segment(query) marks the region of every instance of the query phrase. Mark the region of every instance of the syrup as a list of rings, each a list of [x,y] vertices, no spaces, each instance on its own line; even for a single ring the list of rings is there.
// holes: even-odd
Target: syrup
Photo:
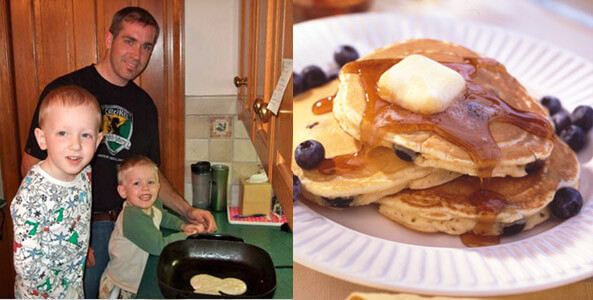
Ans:
[[[500,238],[494,231],[494,227],[496,223],[496,216],[507,208],[508,204],[507,198],[501,194],[488,189],[487,185],[489,178],[484,179],[480,178],[479,188],[474,193],[470,195],[469,201],[475,209],[477,216],[477,222],[472,231],[461,235],[461,240],[465,246],[472,247],[495,245],[500,242]]]
[[[502,155],[490,132],[489,125],[495,121],[509,123],[517,126],[534,135],[553,139],[553,132],[552,127],[546,119],[534,113],[520,110],[508,104],[496,94],[483,87],[484,83],[478,74],[481,68],[497,72],[505,68],[492,59],[468,58],[461,63],[441,62],[446,66],[460,73],[466,81],[466,91],[459,101],[455,101],[449,108],[442,112],[430,115],[418,114],[382,99],[379,95],[379,90],[377,83],[382,74],[402,59],[375,59],[351,62],[343,67],[341,72],[359,75],[366,94],[367,104],[361,124],[362,143],[372,147],[379,146],[385,134],[391,132],[431,131],[440,136],[466,150],[470,155],[473,161],[479,165],[479,177],[490,177],[493,169]]]
[[[327,175],[333,175],[337,174],[342,175],[346,175],[350,174],[365,168],[366,163],[365,162],[364,155],[361,151],[356,153],[337,156],[330,159],[325,159],[318,165],[317,170],[321,173]]]
[[[498,236],[483,236],[474,234],[470,232],[461,235],[460,237],[464,245],[470,247],[480,247],[487,246],[496,245],[500,243],[500,237]]]
[[[332,96],[330,96],[319,100],[315,102],[313,106],[312,111],[314,115],[318,115],[328,113],[333,111],[333,99],[334,99],[336,95],[335,94]]]

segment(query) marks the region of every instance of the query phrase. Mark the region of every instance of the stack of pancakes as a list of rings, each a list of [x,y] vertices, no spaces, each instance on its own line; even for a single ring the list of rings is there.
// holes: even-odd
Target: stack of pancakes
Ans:
[[[455,235],[467,233],[482,236],[496,236],[527,230],[549,218],[548,204],[553,200],[556,191],[562,187],[578,187],[579,165],[574,152],[554,135],[552,125],[546,118],[547,112],[501,64],[458,45],[434,40],[418,39],[389,45],[344,66],[337,80],[302,94],[294,100],[293,146],[307,140],[318,140],[325,148],[325,159],[316,169],[304,170],[293,161],[293,171],[301,180],[303,197],[321,205],[337,208],[378,203],[380,213],[409,228],[425,232],[444,232]],[[430,115],[414,113],[382,99],[376,92],[379,75],[410,54],[423,55],[459,72],[466,79],[466,92],[443,112]]]

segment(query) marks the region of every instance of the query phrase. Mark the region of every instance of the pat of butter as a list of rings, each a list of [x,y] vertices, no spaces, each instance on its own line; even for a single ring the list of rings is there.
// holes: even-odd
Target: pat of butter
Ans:
[[[408,110],[423,114],[434,114],[445,110],[465,89],[465,80],[459,73],[433,60],[421,55],[413,54],[405,58],[382,74],[378,82],[379,94],[383,99],[396,104]]]

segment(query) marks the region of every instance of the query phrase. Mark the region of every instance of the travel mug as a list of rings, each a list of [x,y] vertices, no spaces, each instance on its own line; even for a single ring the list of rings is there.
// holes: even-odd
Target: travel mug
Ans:
[[[192,206],[197,208],[204,209],[208,209],[210,205],[210,198],[211,176],[211,167],[209,161],[199,161],[196,163],[191,165],[192,173]]]
[[[210,200],[212,210],[217,211],[222,211],[226,209],[227,191],[228,177],[229,171],[229,167],[225,165],[212,165],[212,181],[211,196]]]

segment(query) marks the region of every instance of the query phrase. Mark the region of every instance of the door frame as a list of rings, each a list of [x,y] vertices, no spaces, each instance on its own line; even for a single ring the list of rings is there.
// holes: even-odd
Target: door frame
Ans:
[[[13,252],[13,228],[9,210],[10,199],[12,199],[16,193],[20,184],[21,178],[20,173],[21,151],[22,148],[19,141],[18,119],[16,107],[15,87],[13,71],[13,56],[12,54],[9,9],[7,1],[0,1],[0,115],[1,113],[0,124],[0,165],[2,172],[2,180],[4,196],[8,203],[4,210],[2,240],[0,240],[0,253],[7,254]],[[15,273],[14,272],[12,255],[8,255],[8,259],[0,259],[0,270],[6,270],[0,273],[0,280],[3,284],[0,287],[0,298],[13,298],[13,286]]]

